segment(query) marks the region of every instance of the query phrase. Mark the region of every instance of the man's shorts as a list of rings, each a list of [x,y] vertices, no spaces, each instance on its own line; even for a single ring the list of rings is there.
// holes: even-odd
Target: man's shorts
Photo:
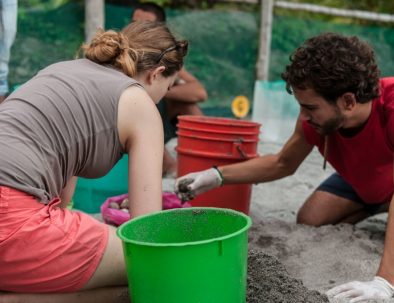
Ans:
[[[177,133],[177,119],[170,120],[168,116],[167,109],[167,101],[163,98],[157,105],[162,121],[163,125],[164,137],[164,143],[166,144],[168,141],[177,136],[176,131]]]
[[[382,204],[368,204],[363,201],[354,190],[351,185],[346,182],[338,173],[334,173],[324,181],[318,186],[316,190],[328,192],[338,196],[355,202],[364,206],[365,211],[372,215],[377,213]]]
[[[80,290],[89,280],[98,266],[106,248],[108,239],[108,226],[83,213],[71,211],[67,209],[59,208],[60,199],[54,199],[47,205],[40,203],[32,196],[20,191],[0,185],[0,291],[8,291],[25,293],[64,292],[72,292]]]

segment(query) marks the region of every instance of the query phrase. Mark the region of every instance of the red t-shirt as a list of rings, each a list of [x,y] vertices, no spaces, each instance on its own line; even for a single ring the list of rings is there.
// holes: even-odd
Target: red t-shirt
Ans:
[[[372,101],[372,110],[369,118],[363,129],[353,137],[344,137],[338,132],[328,135],[328,139],[327,160],[336,170],[353,188],[364,202],[369,204],[384,203],[390,201],[394,192],[393,175],[394,128],[394,77],[380,79],[381,95],[376,99]],[[319,135],[308,123],[304,121],[303,126],[304,134],[308,143],[317,146],[322,155],[324,151],[324,136]]]

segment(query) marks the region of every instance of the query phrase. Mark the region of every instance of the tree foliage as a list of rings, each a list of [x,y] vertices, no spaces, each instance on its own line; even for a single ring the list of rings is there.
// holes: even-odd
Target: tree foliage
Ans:
[[[162,0],[168,15],[168,26],[182,38],[189,40],[190,50],[185,66],[202,81],[209,93],[209,101],[202,106],[229,108],[230,101],[237,95],[245,95],[252,100],[255,77],[255,67],[259,44],[259,7],[255,5],[232,5],[215,3],[213,8],[194,9],[182,8],[175,9],[168,7],[176,1]],[[28,80],[40,69],[57,61],[73,59],[84,38],[84,0],[20,0],[18,16],[18,32],[11,56],[10,73],[10,84],[19,84]],[[279,80],[281,73],[288,62],[289,55],[308,37],[327,31],[332,31],[350,35],[357,35],[371,43],[376,52],[383,76],[394,75],[394,24],[363,24],[358,20],[279,9],[275,9],[272,37],[269,77],[271,81]],[[132,5],[122,6],[106,4],[106,28],[120,29],[129,22]],[[394,1],[342,1],[326,0],[318,1],[310,0],[310,3],[332,6],[347,3],[349,8],[360,9],[373,9],[380,12],[393,13],[389,11],[378,11],[384,9],[389,9]]]

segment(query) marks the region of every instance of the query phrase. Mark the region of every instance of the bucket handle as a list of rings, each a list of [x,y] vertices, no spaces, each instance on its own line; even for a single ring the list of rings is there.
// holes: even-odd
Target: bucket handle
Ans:
[[[241,158],[246,159],[247,159],[247,155],[246,154],[242,149],[242,145],[243,141],[242,139],[239,139],[235,141],[234,140],[233,145],[236,151],[240,154]]]

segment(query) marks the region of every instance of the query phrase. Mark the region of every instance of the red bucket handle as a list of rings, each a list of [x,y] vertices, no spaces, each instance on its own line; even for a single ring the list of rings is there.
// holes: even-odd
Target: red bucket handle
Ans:
[[[242,157],[240,158],[246,159],[248,158],[246,153],[242,150],[242,145],[243,141],[244,140],[240,139],[233,142],[233,155],[238,154]]]

